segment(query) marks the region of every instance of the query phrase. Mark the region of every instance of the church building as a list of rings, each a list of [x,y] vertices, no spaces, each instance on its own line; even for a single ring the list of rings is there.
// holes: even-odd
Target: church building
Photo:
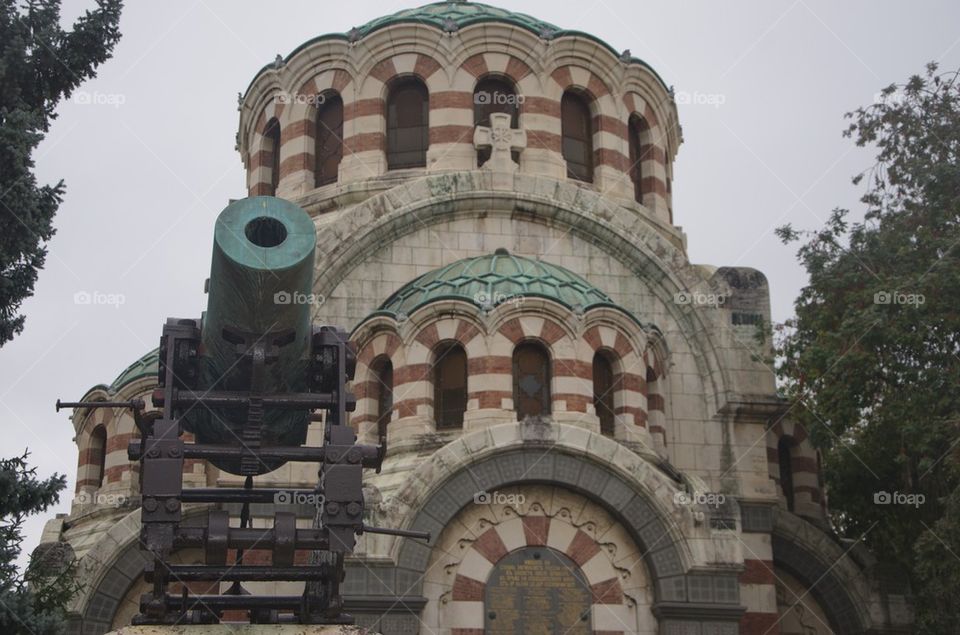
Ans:
[[[367,525],[431,531],[430,542],[366,532],[348,563],[343,592],[357,623],[385,635],[577,634],[642,635],[904,634],[912,632],[908,588],[855,539],[837,535],[828,522],[819,455],[777,392],[771,362],[771,322],[767,279],[757,269],[693,264],[681,226],[685,211],[673,207],[674,161],[683,139],[673,90],[650,65],[592,35],[475,1],[433,3],[379,18],[346,32],[320,35],[258,71],[240,98],[237,150],[247,172],[248,195],[286,198],[307,211],[317,227],[314,293],[284,301],[312,303],[315,322],[346,328],[358,353],[351,423],[363,443],[386,437],[388,450],[381,473],[364,475]],[[72,418],[80,460],[72,512],[47,522],[43,543],[67,543],[78,558],[82,589],[71,607],[72,633],[100,635],[130,622],[143,592],[138,467],[126,455],[136,431],[132,417],[122,409],[77,410]],[[157,351],[148,352],[110,383],[91,387],[84,400],[149,399],[157,383]],[[316,484],[316,466],[289,464],[256,480],[258,486],[308,488]],[[238,486],[242,479],[194,458],[186,461],[185,486]],[[310,527],[314,507],[280,500]],[[255,522],[266,523],[276,505],[254,505]],[[186,548],[175,556],[180,563],[198,562],[203,554]],[[291,583],[263,583],[267,591],[297,592]],[[200,522],[205,505],[193,503],[184,514]],[[309,439],[318,445],[323,433],[314,423]]]

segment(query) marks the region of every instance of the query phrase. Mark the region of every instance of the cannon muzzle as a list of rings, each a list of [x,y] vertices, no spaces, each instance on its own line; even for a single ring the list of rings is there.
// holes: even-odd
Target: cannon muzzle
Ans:
[[[284,408],[258,403],[258,397],[308,391],[311,344],[312,285],[314,276],[315,227],[307,213],[292,203],[275,197],[253,197],[231,203],[218,217],[215,228],[207,307],[201,322],[198,380],[193,388],[199,392],[230,391],[250,393],[250,406],[209,406],[201,403],[183,412],[185,427],[195,433],[198,443],[263,446],[298,446],[305,443],[310,410]],[[214,464],[230,472],[239,473],[239,463],[221,459]],[[257,438],[250,438],[251,416],[262,419]],[[280,467],[277,462],[261,462],[260,473]]]

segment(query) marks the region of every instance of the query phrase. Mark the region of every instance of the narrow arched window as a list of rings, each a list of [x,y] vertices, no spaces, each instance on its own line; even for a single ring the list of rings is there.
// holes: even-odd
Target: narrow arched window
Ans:
[[[503,78],[490,77],[479,80],[474,91],[474,126],[491,126],[490,113],[505,113],[511,115],[511,128],[519,128],[519,101],[513,86]],[[482,166],[491,156],[492,148],[486,147],[477,151],[478,159],[478,166]],[[511,155],[516,163],[519,159],[519,152],[513,151]]]
[[[791,458],[793,443],[792,439],[788,437],[781,437],[778,443],[778,458],[780,483],[786,502],[788,511],[794,511],[794,485],[792,460]]]
[[[338,170],[343,154],[343,102],[340,96],[336,94],[324,95],[318,107],[315,130],[315,187],[337,182]]]
[[[426,167],[426,155],[429,142],[429,96],[426,86],[417,78],[407,78],[398,81],[390,87],[387,102],[387,159],[388,169]]]
[[[648,127],[644,119],[636,115],[631,115],[628,124],[630,177],[633,184],[635,200],[642,204],[645,193],[643,163],[648,157],[649,150],[648,141]]]
[[[568,177],[585,182],[593,182],[593,153],[592,138],[593,132],[589,105],[583,97],[575,93],[568,91],[563,94],[561,102],[562,154],[566,162]]]
[[[376,402],[375,409],[378,437],[385,437],[387,433],[387,427],[390,420],[393,406],[393,369],[391,361],[386,357],[379,357],[372,365],[374,379],[373,396]]]
[[[106,446],[106,428],[102,425],[98,425],[91,431],[88,458],[88,463],[96,467],[96,473],[88,478],[97,483],[97,487],[103,487],[105,480]]]
[[[266,138],[266,147],[269,155],[270,175],[270,190],[269,195],[275,196],[278,188],[280,177],[280,161],[281,133],[279,121],[274,117],[267,123],[264,135]]]
[[[609,356],[603,352],[599,351],[593,357],[593,398],[595,410],[599,420],[601,433],[607,436],[614,436],[614,413],[614,380],[613,367]]]
[[[434,404],[435,420],[437,429],[462,428],[467,402],[467,359],[465,351],[459,344],[450,343],[440,346],[437,350],[434,365]]]
[[[518,420],[522,420],[528,416],[536,416],[547,415],[551,412],[550,371],[549,355],[543,346],[535,342],[525,342],[515,348],[513,356],[513,385],[514,402]]]

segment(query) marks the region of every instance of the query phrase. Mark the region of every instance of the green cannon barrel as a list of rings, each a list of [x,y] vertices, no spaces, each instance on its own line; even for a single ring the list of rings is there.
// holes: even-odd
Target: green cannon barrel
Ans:
[[[248,391],[265,394],[306,391],[311,337],[312,284],[314,275],[315,228],[309,216],[301,208],[283,199],[262,196],[243,199],[230,204],[219,216],[216,223],[210,277],[208,283],[208,304],[202,320],[200,359],[200,391]],[[211,408],[194,406],[185,416],[187,429],[195,433],[197,442],[237,445],[249,443],[244,438],[244,425],[248,417],[247,407]],[[266,408],[262,411],[261,446],[299,446],[305,442],[310,411]],[[258,372],[251,355],[244,355],[255,345],[264,345],[268,363]],[[239,463],[221,460],[216,466],[233,473],[240,473]],[[260,462],[258,474],[269,471],[280,465]]]

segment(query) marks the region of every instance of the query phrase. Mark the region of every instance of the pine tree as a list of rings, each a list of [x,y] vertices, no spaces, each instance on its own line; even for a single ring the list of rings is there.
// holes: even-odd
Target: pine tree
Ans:
[[[48,131],[58,103],[69,96],[85,80],[95,75],[95,69],[109,57],[120,36],[118,26],[122,4],[121,0],[98,0],[97,9],[88,11],[74,23],[71,31],[60,28],[60,0],[0,0],[0,229],[0,347],[22,331],[25,317],[18,312],[22,301],[32,294],[39,270],[44,265],[47,243],[54,234],[53,219],[65,192],[65,183],[39,186],[34,175],[32,153]]]

